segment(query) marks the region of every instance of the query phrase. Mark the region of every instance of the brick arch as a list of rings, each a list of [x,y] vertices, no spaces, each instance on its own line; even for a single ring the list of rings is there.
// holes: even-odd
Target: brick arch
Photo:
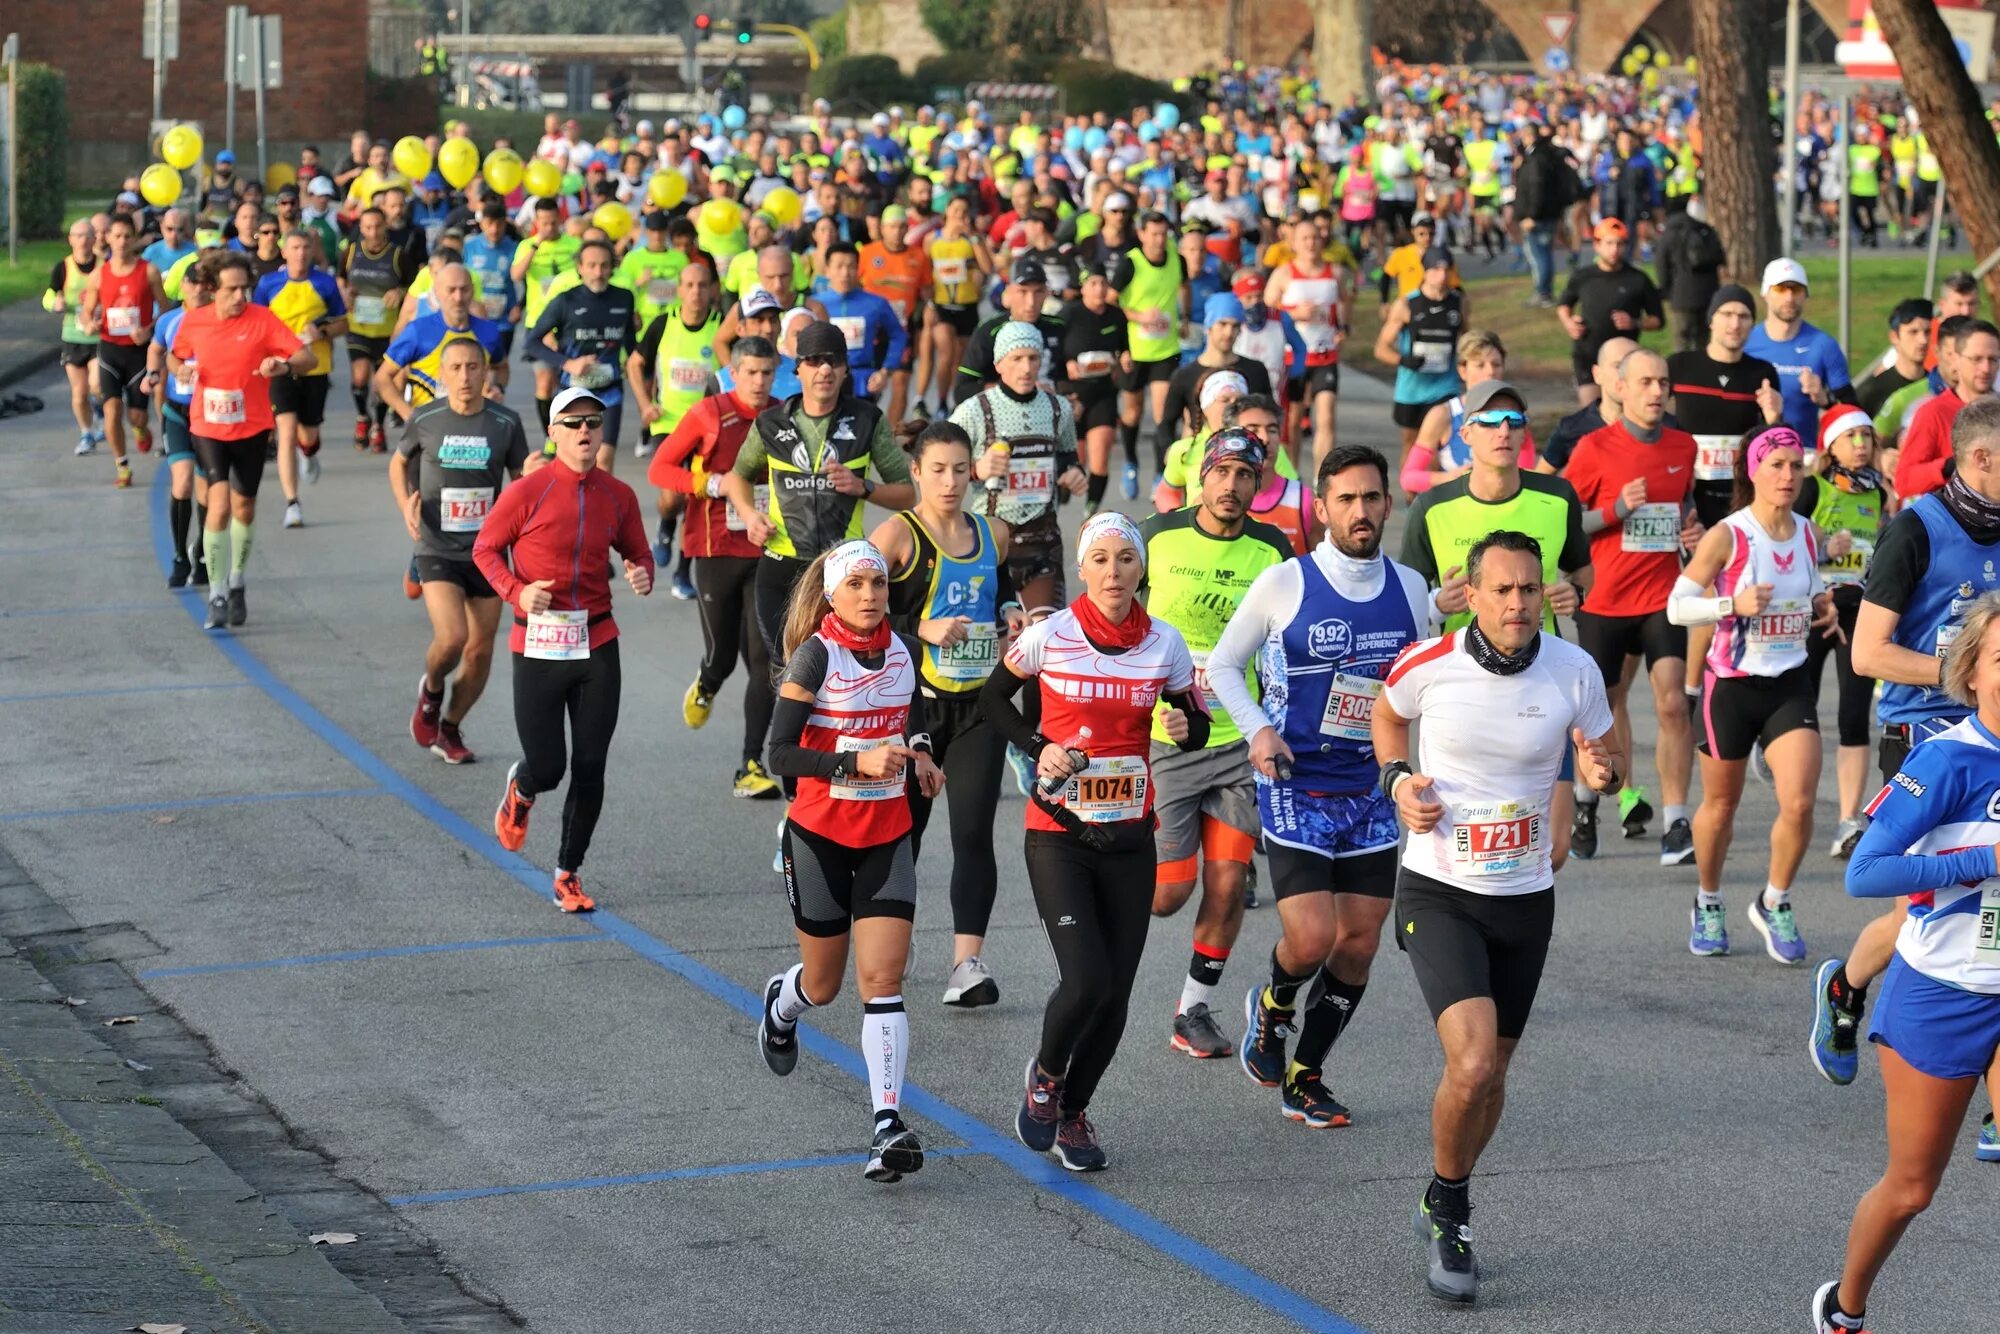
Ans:
[[[1577,69],[1592,72],[1608,71],[1641,27],[1655,34],[1676,61],[1692,52],[1690,0],[1660,0],[1652,5],[1640,0],[1636,3],[1580,3],[1573,44]],[[1484,0],[1495,16],[1513,32],[1531,58],[1538,59],[1549,43],[1541,16],[1565,7],[1562,0]],[[1848,21],[1846,0],[1809,0],[1834,33],[1844,33]]]

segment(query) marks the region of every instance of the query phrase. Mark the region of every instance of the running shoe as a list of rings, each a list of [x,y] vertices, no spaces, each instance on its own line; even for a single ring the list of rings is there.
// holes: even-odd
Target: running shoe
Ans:
[[[976,1008],[997,1003],[998,995],[997,981],[979,956],[975,955],[956,963],[952,970],[942,997],[943,1004],[959,1008]]]
[[[171,590],[186,587],[193,573],[193,565],[185,553],[175,553],[167,585]]]
[[[243,627],[247,620],[247,606],[245,588],[239,584],[229,588],[227,592],[227,605],[229,625],[233,628]]]
[[[320,478],[322,470],[316,447],[312,452],[301,451],[303,455],[302,472],[308,484],[316,484]]]
[[[369,449],[374,453],[381,454],[386,453],[386,435],[383,426],[376,426],[371,429],[368,440]]]
[[[1013,774],[1017,789],[1024,798],[1030,797],[1036,781],[1036,773],[1034,761],[1023,751],[1010,744],[1007,749],[1007,762]]]
[[[1815,1014],[1809,1044],[1809,1054],[1817,1070],[1829,1081],[1837,1085],[1849,1085],[1856,1077],[1858,1062],[1857,1030],[1861,1014],[1842,1004],[1834,989],[1834,980],[1844,961],[1835,958],[1824,961],[1815,972]]]
[[[676,569],[671,577],[670,592],[673,599],[685,602],[696,600],[697,592],[688,573],[683,569]]]
[[[892,1117],[878,1125],[871,1146],[868,1162],[864,1169],[865,1179],[886,1184],[896,1182],[906,1175],[919,1171],[923,1165],[922,1147],[915,1133],[905,1126],[899,1118]]]
[[[706,724],[711,714],[714,702],[714,695],[704,689],[698,677],[688,688],[683,697],[683,720],[689,728],[698,730]]]
[[[787,1030],[779,1027],[773,1012],[786,975],[782,973],[770,978],[767,984],[758,1030],[759,1042],[764,1061],[773,1073],[782,1076],[789,1075],[796,1066],[798,1057],[798,1045],[795,1027]]]
[[[1094,1128],[1082,1112],[1061,1117],[1056,1134],[1056,1150],[1062,1166],[1069,1171],[1082,1173],[1104,1170],[1108,1165],[1108,1158],[1101,1146]]]
[[[121,460],[117,462],[114,483],[115,487],[121,489],[131,488],[133,481],[133,472],[128,461]]]
[[[1432,1295],[1442,1300],[1466,1304],[1474,1303],[1478,1289],[1478,1266],[1471,1247],[1469,1219],[1454,1219],[1433,1212],[1428,1190],[1415,1213],[1415,1229],[1418,1239],[1426,1245],[1428,1266],[1426,1285]]]
[[[1293,1011],[1277,1009],[1265,1003],[1265,986],[1258,984],[1248,989],[1245,1000],[1246,1032],[1238,1048],[1239,1061],[1246,1075],[1254,1082],[1265,1087],[1279,1087],[1286,1070],[1286,1039],[1292,1032]]]
[[[1648,824],[1653,817],[1654,813],[1643,788],[1628,787],[1620,791],[1619,798],[1620,818],[1625,838],[1630,839],[1642,837],[1646,834]]]
[[[1124,498],[1129,501],[1137,499],[1139,492],[1139,471],[1137,463],[1128,461],[1124,466],[1122,475],[1121,488]]]
[[[1286,1118],[1301,1122],[1310,1128],[1346,1127],[1352,1124],[1350,1110],[1334,1099],[1323,1083],[1319,1071],[1301,1070],[1296,1075],[1285,1079],[1281,1094],[1281,1112]]]
[[[413,555],[403,575],[402,586],[405,597],[410,600],[419,600],[422,596],[422,588],[415,556]]]
[[[460,765],[473,762],[476,755],[465,745],[458,725],[447,721],[439,721],[436,739],[429,748],[432,753],[450,765]]]
[[[153,445],[153,437],[149,429],[141,429],[135,435],[135,449],[142,454],[147,454],[151,452]]]
[[[1234,1055],[1234,1047],[1223,1034],[1207,1004],[1196,1003],[1174,1017],[1170,1048],[1194,1059],[1211,1059]]]
[[[671,558],[671,549],[664,539],[664,533],[656,534],[655,540],[651,544],[651,553],[655,563],[656,569],[666,568]]]
[[[584,893],[576,871],[558,870],[554,876],[553,894],[555,905],[564,913],[592,912],[596,906],[593,900]]]
[[[93,453],[97,446],[97,440],[93,434],[87,432],[80,435],[78,443],[73,451],[76,456],[84,456]]]
[[[773,799],[782,794],[782,787],[778,780],[772,777],[757,759],[749,759],[736,773],[732,790],[735,797],[750,799]]]
[[[502,800],[495,812],[494,825],[496,836],[503,848],[511,852],[518,851],[524,844],[527,836],[529,819],[534,803],[532,798],[523,797],[518,790],[517,778],[523,762],[517,760],[509,768]]]
[[[303,526],[302,506],[298,500],[291,500],[286,503],[283,518],[283,527],[287,529],[295,529]]]
[[[353,436],[353,442],[357,451],[365,449],[368,441],[369,425],[365,418],[357,418],[354,423]]]
[[[633,450],[635,457],[642,460],[649,458],[654,451],[653,437],[642,435],[640,439],[634,442]]]
[[[1016,1118],[1016,1137],[1027,1147],[1038,1152],[1047,1152],[1055,1145],[1058,1133],[1059,1107],[1062,1081],[1040,1074],[1036,1058],[1031,1058],[1024,1073],[1025,1098]]]
[[[427,677],[420,674],[418,701],[411,719],[410,730],[413,739],[420,748],[429,749],[437,744],[442,705],[445,700],[442,691],[434,696],[427,689]]]
[[[1975,1160],[1983,1162],[2000,1163],[2000,1127],[1996,1127],[1995,1115],[1989,1112],[1982,1121],[1979,1134],[1975,1144]]]
[[[1722,906],[1705,907],[1698,903],[1691,911],[1691,931],[1688,948],[1692,954],[1702,957],[1726,956],[1730,951],[1726,925],[1726,914]]]
[[[1579,860],[1591,860],[1595,858],[1598,848],[1597,803],[1577,803],[1572,823],[1570,856]]]
[[[211,631],[225,629],[228,623],[228,602],[225,595],[219,592],[211,595],[208,601],[208,610],[204,628]]]
[[[1765,909],[1761,895],[1752,898],[1747,909],[1752,926],[1762,938],[1767,955],[1777,962],[1792,965],[1803,963],[1807,956],[1807,948],[1797,929],[1795,915],[1790,904],[1786,903],[1773,910]]]
[[[1691,864],[1695,858],[1691,826],[1686,817],[1674,821],[1662,837],[1660,860],[1661,866],[1683,866]]]
[[[198,546],[194,558],[194,569],[190,581],[190,585],[198,587],[206,587],[211,583],[204,556],[200,555]]]
[[[1835,1313],[1839,1284],[1838,1278],[1823,1284],[1815,1293],[1811,1303],[1815,1334],[1867,1334],[1861,1319]]]
[[[1860,839],[1866,831],[1869,822],[1866,816],[1856,816],[1840,822],[1829,850],[1829,856],[1838,860],[1846,860],[1850,858]]]

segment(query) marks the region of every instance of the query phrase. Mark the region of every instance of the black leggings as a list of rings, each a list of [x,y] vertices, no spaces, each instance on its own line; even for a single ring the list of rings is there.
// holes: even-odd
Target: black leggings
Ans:
[[[810,560],[767,554],[758,558],[755,574],[755,617],[763,636],[769,667],[768,673],[774,680],[784,665],[783,630],[792,592],[797,581],[810,564]]]
[[[997,892],[997,860],[992,837],[1000,789],[1006,742],[1000,731],[979,712],[977,691],[961,696],[925,696],[934,761],[945,771],[953,862],[950,889],[955,934],[985,936]],[[913,781],[906,786],[913,820],[912,853],[918,852],[934,804]]]
[[[743,759],[761,759],[773,709],[774,689],[770,658],[763,631],[756,619],[755,584],[761,557],[712,556],[694,558],[692,575],[706,648],[698,676],[703,690],[712,697],[734,672],[740,655],[746,667]]]
[[[1065,1115],[1083,1112],[1119,1045],[1126,1022],[1130,994],[1146,941],[1151,915],[1155,847],[1149,821],[1133,821],[1131,831],[1120,830],[1110,851],[1093,852],[1069,834],[1030,829],[1025,834],[1025,855],[1034,899],[1059,970],[1059,981],[1047,1005],[1038,1059],[1043,1070],[1064,1078],[1061,1107]]]
[[[1850,644],[1858,614],[1861,595],[1859,585],[1844,585],[1836,588],[1833,594],[1843,639],[1828,639],[1815,630],[1809,634],[1806,670],[1816,692],[1823,677],[1823,666],[1829,656],[1834,659],[1838,692],[1838,744],[1843,747],[1859,747],[1869,745],[1875,681],[1853,672]]]
[[[579,661],[545,661],[517,654],[514,661],[514,713],[525,764],[516,781],[520,795],[528,799],[555,789],[563,779],[566,764],[564,720],[568,717],[570,783],[564,806],[562,837],[556,866],[563,871],[579,870],[601,812],[609,745],[617,723],[622,683],[618,641],[613,639]]]

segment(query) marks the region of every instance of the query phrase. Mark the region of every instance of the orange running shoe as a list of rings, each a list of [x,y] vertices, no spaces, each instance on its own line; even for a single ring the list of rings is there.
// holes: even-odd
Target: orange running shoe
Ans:
[[[560,870],[555,875],[553,892],[556,905],[564,913],[591,912],[596,906],[593,900],[583,892],[577,872]]]
[[[114,485],[118,488],[130,488],[133,484],[133,473],[131,467],[121,459],[118,463],[114,481]]]
[[[501,802],[495,811],[494,826],[496,836],[503,847],[510,852],[518,851],[525,843],[533,800],[519,795],[517,784],[517,775],[522,762],[517,760],[509,769],[506,788]]]

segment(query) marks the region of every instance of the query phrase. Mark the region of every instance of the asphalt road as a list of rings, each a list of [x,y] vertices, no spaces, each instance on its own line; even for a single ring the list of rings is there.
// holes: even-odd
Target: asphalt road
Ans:
[[[806,1058],[789,1081],[770,1077],[755,1052],[753,992],[797,955],[771,852],[777,806],[730,799],[739,720],[731,688],[705,731],[687,731],[677,707],[700,652],[693,606],[620,595],[627,683],[605,815],[584,874],[603,909],[591,919],[559,917],[546,898],[557,821],[545,812],[521,857],[498,849],[489,821],[514,741],[505,654],[465,733],[480,762],[453,770],[412,746],[406,728],[427,625],[397,586],[408,547],[378,460],[348,450],[345,395],[336,391],[325,478],[305,493],[307,528],[283,532],[274,474],[249,571],[250,624],[234,636],[205,636],[196,599],[163,589],[164,497],[153,458],[121,493],[104,455],[76,460],[57,382],[29,382],[53,409],[0,431],[0,841],[84,926],[127,921],[157,947],[130,967],[284,1117],[437,1243],[448,1261],[543,1331],[944,1330],[1790,1331],[1808,1329],[1807,1296],[1838,1267],[1848,1211],[1882,1163],[1880,1085],[1870,1062],[1854,1088],[1827,1086],[1805,1060],[1811,976],[1764,959],[1742,918],[1772,800],[1753,784],[1728,883],[1737,955],[1697,961],[1684,949],[1693,872],[1660,870],[1654,841],[1619,843],[1562,874],[1557,937],[1499,1133],[1474,1184],[1475,1235],[1487,1280],[1477,1309],[1444,1311],[1425,1296],[1409,1213],[1428,1175],[1428,1105],[1439,1054],[1409,970],[1392,948],[1328,1075],[1359,1124],[1315,1133],[1286,1120],[1232,1062],[1192,1063],[1167,1049],[1191,921],[1156,922],[1125,1044],[1093,1107],[1113,1168],[1078,1180],[1018,1146],[1010,1122],[1053,972],[1018,856],[1021,803],[1010,794],[999,815],[1003,886],[987,955],[1002,986],[997,1008],[960,1014],[937,1004],[950,959],[943,838],[922,864],[908,1102],[935,1156],[921,1175],[885,1189],[859,1175],[869,1125],[852,992],[810,1018]],[[1882,1280],[1871,1308],[1882,1328],[1961,1334],[1991,1329],[1995,1171],[1972,1163],[1967,1146]],[[1815,959],[1847,946],[1873,909],[1846,899],[1823,846],[1834,818],[1830,767],[1798,904]],[[1223,989],[1228,1014],[1263,972],[1278,923],[1270,908],[1250,914]],[[1388,444],[1387,404],[1349,401],[1343,435]]]

